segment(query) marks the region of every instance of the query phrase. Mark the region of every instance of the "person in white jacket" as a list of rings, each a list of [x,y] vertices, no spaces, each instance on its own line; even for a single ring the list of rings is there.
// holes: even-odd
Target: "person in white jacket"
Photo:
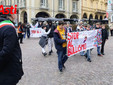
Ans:
[[[42,29],[42,36],[40,37],[45,37],[42,39],[46,39],[45,42],[47,40],[48,43],[48,36],[46,36],[50,33],[51,29],[48,30],[48,32],[46,32],[47,27],[45,26],[43,26]],[[45,57],[47,54],[45,50],[47,44],[43,47],[42,48],[42,53]]]

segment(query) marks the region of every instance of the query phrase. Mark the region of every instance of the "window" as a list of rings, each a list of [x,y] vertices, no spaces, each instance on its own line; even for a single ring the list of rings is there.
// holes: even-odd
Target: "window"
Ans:
[[[45,8],[48,7],[47,3],[49,2],[46,0],[41,0],[41,7]]]
[[[73,1],[73,12],[77,12],[78,8],[78,4],[77,1]]]
[[[64,0],[59,0],[59,10],[64,10]]]

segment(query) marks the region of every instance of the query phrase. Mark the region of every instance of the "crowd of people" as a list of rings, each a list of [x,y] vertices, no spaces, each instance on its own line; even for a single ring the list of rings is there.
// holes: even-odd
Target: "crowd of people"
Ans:
[[[17,28],[17,32],[16,32],[14,24],[16,17],[14,14],[6,14],[4,15],[1,11],[0,14],[0,84],[3,85],[16,85],[24,74],[22,66],[22,55],[20,46],[19,42],[19,40],[22,45],[23,41],[23,38],[25,38],[27,33],[27,37],[30,38],[30,28],[33,26],[28,23],[24,24],[20,23],[22,22],[19,23]],[[59,21],[59,23],[57,24],[53,24],[52,21],[48,21],[48,22],[41,23],[41,22],[38,24],[37,25],[42,28],[42,35],[40,38],[40,39],[39,43],[42,49],[42,53],[45,57],[47,54],[47,52],[45,50],[47,43],[49,48],[48,51],[49,51],[48,55],[52,55],[53,51],[53,42],[55,45],[55,47],[57,51],[58,59],[58,68],[60,72],[64,72],[62,71],[66,68],[65,65],[66,61],[68,60],[67,51],[67,33],[72,32],[88,31],[90,30],[101,29],[102,35],[101,33],[102,39],[102,43],[101,47],[99,46],[97,46],[97,54],[98,56],[102,56],[105,55],[104,52],[104,47],[105,43],[108,39],[109,33],[109,26],[104,24],[97,23],[93,25],[92,26],[86,23],[81,22],[77,24],[64,23],[63,21]],[[89,49],[85,52],[80,52],[80,55],[86,57],[87,61],[91,62],[91,50],[93,49]],[[113,29],[111,25],[110,29],[111,33],[111,37],[113,35],[112,33]],[[18,37],[17,35],[18,33]],[[10,12],[10,9],[9,10]]]
[[[107,24],[103,24],[97,23],[92,25],[86,24],[88,23],[81,22],[77,24],[71,24],[68,22],[58,21],[60,22],[56,25],[51,23],[53,22],[51,21],[47,21],[49,22],[45,22],[42,24],[42,28],[43,30],[42,35],[40,39],[39,43],[42,48],[42,53],[45,57],[47,54],[46,50],[45,52],[46,46],[48,43],[49,49],[48,48],[49,52],[48,54],[51,55],[52,51],[53,52],[52,48],[53,46],[53,42],[55,45],[55,47],[57,51],[58,59],[58,67],[60,72],[64,71],[62,70],[65,69],[65,65],[64,65],[68,58],[66,51],[67,53],[67,33],[72,32],[90,31],[91,30],[101,29],[102,38],[102,42],[101,47],[99,44],[97,47],[97,54],[98,56],[102,56],[105,55],[104,50],[105,43],[108,39],[109,33],[110,28],[109,27]],[[91,59],[91,52],[93,49],[94,48],[86,50],[86,52],[84,51],[80,52],[81,57],[82,56],[85,56],[88,62],[89,62],[93,61]],[[53,40],[54,38],[54,41]]]

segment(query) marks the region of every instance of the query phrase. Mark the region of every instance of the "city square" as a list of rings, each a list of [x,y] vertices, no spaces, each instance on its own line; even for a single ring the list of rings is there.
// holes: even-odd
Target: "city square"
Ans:
[[[112,45],[113,39],[113,0],[0,0],[0,85],[113,85],[113,43]]]
[[[113,85],[113,61],[112,63],[113,57],[113,51],[112,53],[113,48],[112,41],[113,41],[113,37],[109,37],[109,39],[106,44],[105,49],[105,56],[101,57],[99,57],[98,58],[96,49],[95,47],[91,53],[92,62],[91,63],[87,62],[84,56],[80,56],[80,54],[78,54],[69,58],[65,65],[66,65],[66,70],[62,73],[61,74],[58,70],[58,61],[56,51],[54,48],[54,52],[50,57],[49,55],[45,57],[42,54],[41,49],[38,43],[39,41],[39,39],[26,39],[24,40],[24,44],[21,45],[23,57],[23,61],[24,75],[20,81],[18,85]]]

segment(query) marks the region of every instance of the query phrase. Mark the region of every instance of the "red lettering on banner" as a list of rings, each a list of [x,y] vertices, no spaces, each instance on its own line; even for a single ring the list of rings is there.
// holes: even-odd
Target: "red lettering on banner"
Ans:
[[[37,33],[40,33],[38,30]]]
[[[76,32],[72,33],[68,33],[68,40],[78,39],[79,37],[79,32]]]
[[[34,30],[30,31],[34,34],[36,33],[36,30]]]
[[[83,44],[78,46],[77,48],[77,46],[73,46],[71,41],[69,41],[68,46],[68,56],[75,54],[82,51],[82,50],[86,50],[86,43]]]

